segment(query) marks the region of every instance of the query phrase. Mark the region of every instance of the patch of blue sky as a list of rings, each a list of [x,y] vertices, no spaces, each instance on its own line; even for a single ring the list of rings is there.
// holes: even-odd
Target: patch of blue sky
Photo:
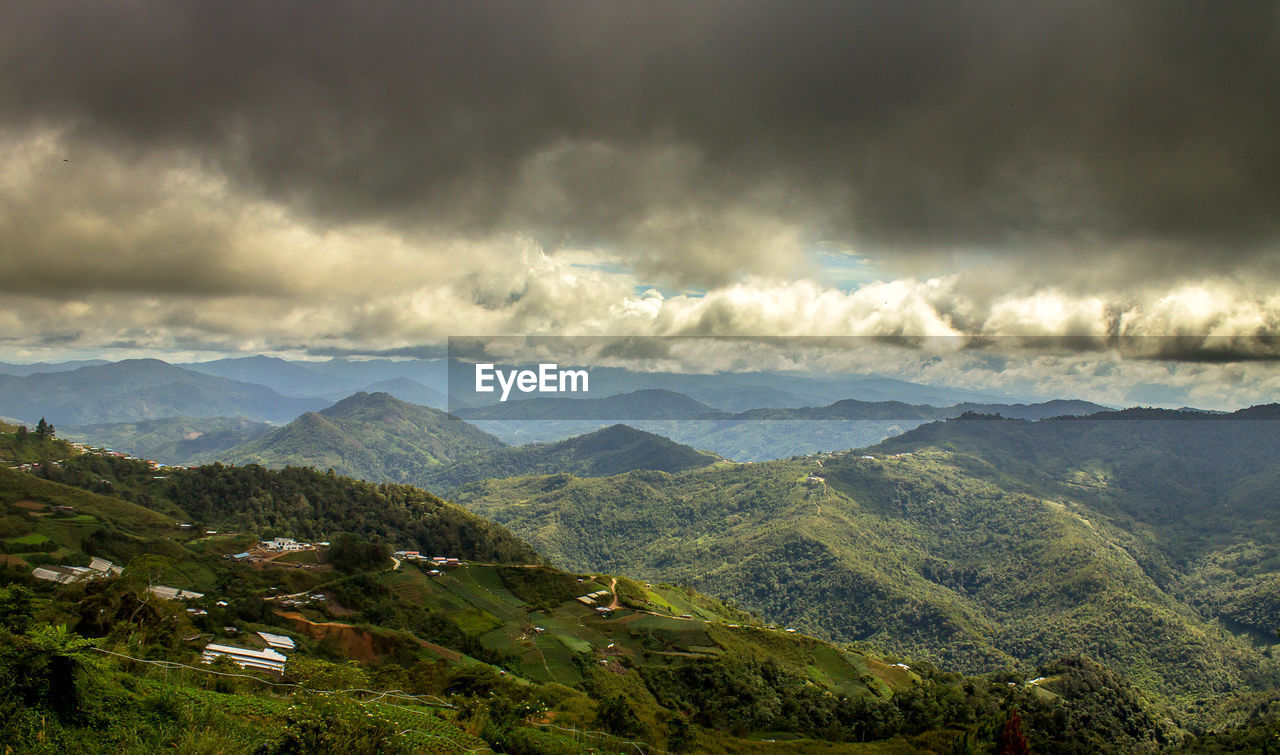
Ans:
[[[869,283],[885,280],[885,272],[876,261],[852,250],[823,245],[806,251],[806,258],[816,271],[816,278],[823,284],[846,291],[851,291]]]
[[[637,280],[635,270],[617,261],[607,259],[587,260],[572,261],[569,266],[576,269],[598,273],[611,276],[619,276]],[[699,298],[706,294],[705,289],[695,288],[671,288],[655,283],[650,283],[638,280],[632,286],[634,293],[639,296],[645,296],[651,291],[656,291],[665,299],[683,295],[684,296]]]

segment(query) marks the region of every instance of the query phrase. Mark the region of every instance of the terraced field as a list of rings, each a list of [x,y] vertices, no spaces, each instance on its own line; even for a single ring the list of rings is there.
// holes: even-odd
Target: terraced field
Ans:
[[[744,652],[761,656],[781,652],[798,663],[816,684],[863,694],[867,688],[884,697],[919,680],[906,671],[832,646],[779,630],[741,622],[741,617],[719,614],[710,606],[688,598],[677,588],[630,583],[621,606],[604,616],[595,607],[610,605],[612,594],[586,605],[575,598],[608,589],[610,578],[562,574],[546,568],[542,571],[478,564],[459,566],[432,578],[420,566],[408,561],[400,569],[383,572],[379,578],[399,599],[442,612],[487,650],[502,653],[515,661],[508,666],[518,676],[537,682],[574,686],[603,671],[625,674],[626,665],[672,665],[700,659],[714,660],[727,654]],[[528,580],[558,580],[563,601],[547,610],[545,604],[536,608],[516,593],[528,591]]]

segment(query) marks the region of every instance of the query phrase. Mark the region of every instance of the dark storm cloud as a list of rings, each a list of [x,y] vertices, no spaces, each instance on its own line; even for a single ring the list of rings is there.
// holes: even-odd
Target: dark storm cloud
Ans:
[[[1108,339],[1108,345],[1128,357],[1163,361],[1208,363],[1269,362],[1280,362],[1280,338],[1266,333],[1243,336],[1167,336],[1123,337]]]
[[[464,233],[529,232],[547,244],[598,244],[632,253],[642,269],[713,284],[766,265],[776,250],[751,244],[778,226],[793,227],[806,239],[841,238],[865,250],[914,258],[960,250],[1084,255],[1072,264],[1146,276],[1272,267],[1280,212],[1280,19],[1276,2],[1162,2],[1137,0],[770,2],[546,2],[183,2],[14,2],[0,8],[0,115],[12,126],[68,127],[70,142],[106,146],[124,156],[175,147],[234,179],[239,191],[287,202],[319,223],[358,220],[443,227]]]

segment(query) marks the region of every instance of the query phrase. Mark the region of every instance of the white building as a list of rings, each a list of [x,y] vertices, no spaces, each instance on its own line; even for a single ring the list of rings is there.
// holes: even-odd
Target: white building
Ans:
[[[259,631],[255,633],[260,637],[272,648],[278,650],[286,650],[291,651],[296,648],[294,640],[286,636]]]
[[[90,570],[113,576],[119,576],[123,571],[123,567],[116,565],[112,562],[98,557],[93,557],[89,566]]]
[[[250,668],[270,671],[276,673],[283,673],[287,659],[285,655],[272,649],[257,650],[211,643],[204,649],[202,656],[205,663],[210,663],[220,657],[227,657],[237,664],[242,668]]]
[[[204,594],[172,587],[158,585],[149,587],[148,586],[147,591],[160,598],[167,600],[177,600],[196,599],[204,597]]]
[[[32,572],[32,576],[38,579],[64,584],[69,584],[80,579],[89,570],[83,567],[53,566],[36,566]]]

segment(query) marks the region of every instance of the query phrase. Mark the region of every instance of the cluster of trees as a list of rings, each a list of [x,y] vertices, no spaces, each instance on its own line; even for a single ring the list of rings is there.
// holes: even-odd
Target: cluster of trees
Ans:
[[[213,464],[191,470],[171,469],[161,479],[143,462],[84,453],[57,467],[47,465],[38,472],[52,481],[119,496],[148,507],[162,509],[171,503],[204,527],[289,536],[308,541],[325,540],[345,532],[376,543],[488,562],[534,563],[540,560],[535,550],[502,527],[495,525],[420,489],[404,485],[368,483],[304,467],[271,470],[254,464],[242,467]]]
[[[170,475],[162,494],[202,522],[251,531],[273,530],[307,540],[323,539],[333,532],[347,532],[373,541],[481,561],[530,563],[539,560],[534,550],[504,529],[419,489],[402,485],[368,483],[296,466],[276,471],[257,466],[229,467],[215,464]]]
[[[49,440],[55,437],[55,429],[53,425],[47,422],[45,418],[41,416],[34,433],[34,440]],[[20,425],[16,432],[16,439],[20,444],[32,440],[32,432],[24,425]]]
[[[56,438],[54,426],[42,418],[33,431],[24,425],[13,426],[0,423],[0,461],[12,463],[35,463],[66,458],[72,454],[73,450],[69,444]]]
[[[342,533],[334,537],[327,552],[327,562],[338,570],[348,574],[375,568],[387,563],[389,556],[389,549],[386,545],[370,542],[350,533]]]

